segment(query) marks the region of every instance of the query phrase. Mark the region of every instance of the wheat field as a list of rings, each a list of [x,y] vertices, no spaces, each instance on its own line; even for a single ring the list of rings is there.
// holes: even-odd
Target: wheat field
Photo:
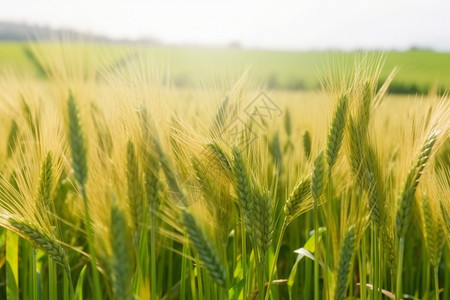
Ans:
[[[378,55],[361,55],[348,67],[339,63],[317,75],[323,89],[319,92],[297,92],[270,89],[251,80],[252,68],[241,74],[225,74],[218,80],[192,88],[177,87],[162,66],[151,57],[142,57],[137,61],[108,64],[103,52],[63,43],[44,47],[30,45],[35,65],[41,69],[43,77],[5,68],[0,75],[0,212],[0,299],[303,299],[450,299],[450,100],[446,94],[396,97],[385,94],[396,70],[379,86],[384,58]]]

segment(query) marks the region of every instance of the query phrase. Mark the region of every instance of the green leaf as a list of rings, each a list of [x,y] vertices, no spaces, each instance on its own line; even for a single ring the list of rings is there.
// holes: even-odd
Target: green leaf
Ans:
[[[236,300],[241,299],[241,296],[242,292],[245,282],[242,278],[240,281],[231,288],[229,289],[228,294],[228,299],[231,300]]]
[[[304,245],[304,247],[298,249],[293,252],[298,253],[298,255],[296,261],[293,266],[287,282],[288,290],[290,298],[291,300],[292,298],[292,288],[294,284],[296,276],[298,265],[299,263],[305,256],[313,260],[314,260],[314,256],[310,253],[314,253],[315,249],[315,233],[313,233]],[[318,229],[319,239],[320,241],[321,235],[326,231],[326,227],[322,227]]]
[[[303,247],[305,249],[312,253],[316,252],[315,251],[315,233],[313,233],[307,241]],[[321,239],[322,235],[326,230],[326,228],[325,227],[321,227],[318,229],[319,237],[319,242]]]
[[[297,270],[298,264],[303,257],[304,256],[298,255],[296,261],[293,266],[290,274],[288,279],[287,286],[288,286],[289,298],[292,299],[292,289],[295,279],[297,272]]]
[[[233,275],[233,279],[237,279],[241,280],[243,277],[243,272],[242,263],[241,259],[239,259],[234,270]]]
[[[83,300],[83,285],[86,268],[87,266],[85,265],[81,271],[79,275],[75,291],[75,295],[74,299],[77,300]]]

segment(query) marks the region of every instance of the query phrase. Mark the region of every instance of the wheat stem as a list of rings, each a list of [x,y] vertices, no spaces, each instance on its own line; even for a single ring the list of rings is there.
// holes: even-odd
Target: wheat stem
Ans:
[[[439,266],[435,266],[433,269],[434,278],[435,292],[435,300],[439,300],[439,275],[438,277],[439,270]]]
[[[84,205],[85,219],[85,224],[87,232],[88,245],[90,257],[92,275],[94,284],[94,298],[97,300],[102,300],[99,273],[97,269],[97,262],[94,240],[94,234],[91,221],[89,209],[89,204],[85,188],[85,185],[87,181],[87,164],[86,151],[81,123],[79,117],[79,111],[72,93],[70,93],[68,102],[69,122],[70,134],[69,134],[72,153],[72,164],[75,177],[79,183]]]
[[[404,244],[405,242],[404,237],[400,237],[399,242],[398,258],[397,273],[396,290],[396,294],[395,299],[402,299],[403,295],[402,288],[402,272],[403,268],[404,250]]]

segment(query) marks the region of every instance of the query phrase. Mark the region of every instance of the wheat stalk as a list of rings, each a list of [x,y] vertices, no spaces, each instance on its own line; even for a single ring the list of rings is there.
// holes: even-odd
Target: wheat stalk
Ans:
[[[81,192],[84,204],[84,210],[85,222],[87,233],[88,244],[90,255],[91,268],[94,285],[94,298],[97,300],[101,300],[100,281],[99,274],[97,268],[95,243],[94,236],[94,232],[92,226],[90,214],[89,204],[85,187],[88,177],[87,156],[78,108],[75,102],[75,100],[71,92],[69,94],[68,106],[69,122],[69,136],[72,155],[72,166],[74,170],[74,175],[81,188]]]
[[[411,215],[412,205],[415,192],[419,183],[420,178],[431,153],[433,147],[436,142],[437,138],[436,132],[433,132],[427,139],[420,152],[415,166],[409,171],[402,193],[401,193],[398,207],[395,222],[396,241],[398,242],[398,249],[399,257],[397,267],[396,297],[401,298],[403,293],[402,288],[402,280],[403,262],[404,250],[405,236],[408,228]]]
[[[318,233],[319,227],[319,216],[318,207],[320,196],[321,196],[324,184],[324,154],[321,150],[314,161],[314,169],[312,174],[311,193],[314,199],[313,203],[313,207],[314,237],[315,248],[314,257],[314,299],[317,300],[319,299],[319,249],[319,237]]]

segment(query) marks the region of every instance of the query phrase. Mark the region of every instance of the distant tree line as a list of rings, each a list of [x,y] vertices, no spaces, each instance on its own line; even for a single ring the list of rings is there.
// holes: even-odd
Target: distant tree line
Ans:
[[[30,25],[25,23],[1,22],[0,20],[0,40],[7,41],[17,41],[56,40],[60,39],[69,40],[98,41],[106,43],[134,43],[159,44],[158,39],[148,38],[144,38],[135,40],[121,39],[114,39],[101,35],[86,33],[82,33],[74,30],[66,29],[53,29],[47,26]]]

